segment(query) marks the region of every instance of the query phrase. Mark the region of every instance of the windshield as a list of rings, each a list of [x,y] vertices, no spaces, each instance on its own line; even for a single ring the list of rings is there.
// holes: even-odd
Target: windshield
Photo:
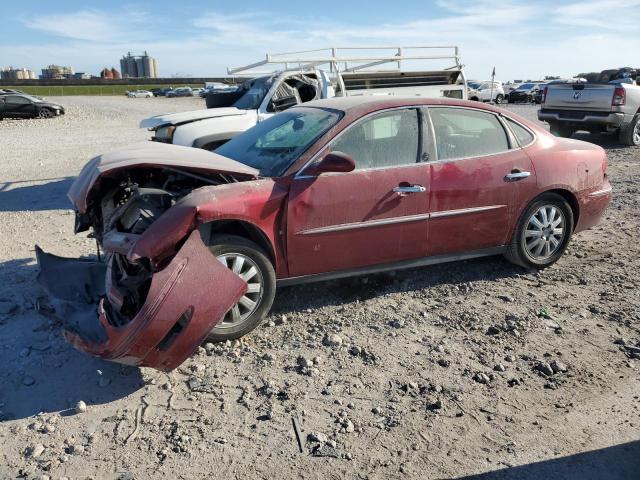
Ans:
[[[253,110],[258,109],[264,98],[268,92],[272,82],[270,76],[266,76],[255,79],[248,90],[233,104],[234,107],[245,110]]]
[[[530,83],[526,83],[521,85],[516,89],[519,90],[527,90],[531,89],[534,85],[535,84]]]
[[[468,82],[468,86],[473,89],[478,89],[480,84],[477,82]]]
[[[282,112],[260,123],[216,149],[216,153],[257,169],[261,176],[272,177],[282,175],[291,164],[296,160],[323,134],[341,118],[342,112],[315,108],[299,107]]]

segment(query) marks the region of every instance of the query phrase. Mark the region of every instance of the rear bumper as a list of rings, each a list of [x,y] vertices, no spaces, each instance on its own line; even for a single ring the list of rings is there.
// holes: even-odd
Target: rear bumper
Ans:
[[[610,126],[618,128],[624,126],[632,120],[633,116],[622,113],[614,112],[596,112],[572,110],[548,109],[544,109],[538,110],[538,118],[540,121],[564,123],[580,125],[591,124],[597,125]]]
[[[601,220],[612,198],[612,188],[608,180],[605,180],[600,187],[582,196],[580,200],[580,213],[578,221],[576,225],[575,232],[577,232],[588,229],[598,224]]]
[[[114,311],[115,308],[109,298],[118,298],[118,289],[109,281],[110,270],[106,271],[106,281],[92,290],[99,296],[98,304],[85,302],[72,302],[73,298],[62,298],[63,306],[57,313],[64,326],[66,339],[76,348],[97,357],[129,365],[147,366],[164,371],[172,371],[193,353],[211,330],[246,291],[246,283],[220,263],[209,251],[195,230],[170,263],[152,276],[149,290],[143,304],[133,318],[123,324],[121,315]],[[38,280],[51,295],[60,294],[60,279],[45,270],[50,266],[50,256],[40,251],[37,255],[41,270]],[[79,291],[87,291],[87,285],[81,282],[88,275],[80,275],[71,289],[75,288]],[[57,258],[58,265],[74,263],[77,267],[78,260]],[[98,262],[85,262],[86,266],[95,269]],[[86,300],[91,300],[96,295],[89,295]]]

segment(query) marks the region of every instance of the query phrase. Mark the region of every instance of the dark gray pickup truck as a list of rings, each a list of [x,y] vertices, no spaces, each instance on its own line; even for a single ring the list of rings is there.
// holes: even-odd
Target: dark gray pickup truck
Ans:
[[[617,132],[621,143],[632,146],[640,146],[640,86],[635,82],[640,81],[635,69],[626,68],[613,71],[605,71],[584,83],[569,83],[549,85],[543,90],[541,108],[538,113],[539,120],[549,123],[552,133],[564,137],[569,137],[579,130],[584,130],[592,133]],[[612,74],[606,72],[618,72]]]

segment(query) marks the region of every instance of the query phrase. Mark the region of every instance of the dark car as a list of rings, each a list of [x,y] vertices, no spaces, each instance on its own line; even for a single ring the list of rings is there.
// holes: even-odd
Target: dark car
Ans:
[[[420,98],[343,97],[310,102],[274,115],[226,143],[214,152],[149,141],[93,158],[82,170],[67,194],[77,212],[75,232],[92,230],[107,260],[65,259],[38,250],[39,280],[51,294],[76,303],[79,315],[62,315],[67,338],[78,348],[101,358],[170,371],[188,357],[208,335],[213,340],[235,339],[251,331],[269,311],[278,286],[498,254],[523,267],[541,269],[561,258],[573,234],[597,225],[609,202],[612,190],[606,175],[607,153],[596,144],[554,137],[538,125],[512,113],[475,102]]]
[[[9,117],[16,118],[47,118],[61,115],[65,113],[64,107],[60,105],[43,100],[37,97],[25,94],[5,94],[0,96],[0,119]]]
[[[172,88],[167,87],[165,88],[156,88],[149,90],[153,93],[154,97],[165,96],[166,96],[168,92],[172,90]]]
[[[537,92],[543,89],[544,84],[532,83],[523,83],[514,90],[511,91],[507,96],[508,103],[533,103],[535,100],[535,96]]]

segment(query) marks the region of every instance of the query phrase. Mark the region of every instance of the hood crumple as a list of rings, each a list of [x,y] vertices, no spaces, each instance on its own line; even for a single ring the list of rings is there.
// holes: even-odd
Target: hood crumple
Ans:
[[[169,114],[163,114],[143,119],[140,123],[140,128],[156,128],[163,125],[177,125],[194,121],[217,117],[246,115],[248,111],[232,107],[217,108],[207,109]]]
[[[243,175],[253,178],[258,178],[258,170],[226,157],[205,150],[155,142],[144,142],[135,144],[100,155],[90,160],[83,168],[66,194],[78,212],[85,213],[87,206],[87,198],[91,190],[100,177],[119,170],[141,167],[161,168],[168,167],[223,173]]]

